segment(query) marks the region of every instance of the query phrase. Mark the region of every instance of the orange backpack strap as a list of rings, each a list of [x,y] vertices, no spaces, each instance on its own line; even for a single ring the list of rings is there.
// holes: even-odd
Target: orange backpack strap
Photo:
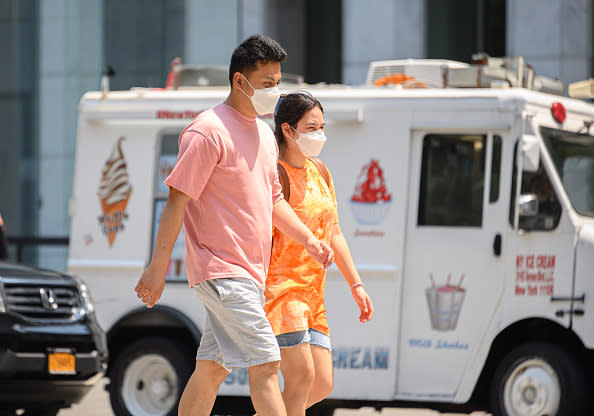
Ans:
[[[289,180],[288,175],[284,167],[279,163],[277,163],[277,166],[279,181],[281,185],[284,198],[287,202],[289,201],[290,193],[290,184]]]
[[[324,179],[328,187],[329,189],[330,187],[330,179],[329,172],[326,166],[322,160],[318,158],[312,157],[310,157],[309,160],[314,163]]]

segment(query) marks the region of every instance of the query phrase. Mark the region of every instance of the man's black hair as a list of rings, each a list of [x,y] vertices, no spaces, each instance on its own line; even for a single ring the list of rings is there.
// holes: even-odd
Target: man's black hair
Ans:
[[[229,80],[232,86],[232,81],[234,73],[239,72],[246,75],[257,69],[257,63],[267,64],[269,62],[283,62],[287,55],[285,50],[274,40],[269,37],[262,35],[252,35],[235,48],[231,58],[231,62],[229,68]]]

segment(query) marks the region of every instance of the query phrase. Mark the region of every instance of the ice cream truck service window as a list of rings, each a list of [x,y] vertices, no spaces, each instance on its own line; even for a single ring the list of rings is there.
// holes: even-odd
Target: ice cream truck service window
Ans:
[[[176,161],[178,150],[178,142],[179,132],[168,132],[161,135],[160,146],[160,151],[158,157],[157,171],[155,177],[155,194],[153,218],[153,240],[152,247],[154,248],[157,231],[168,195],[168,188],[164,183],[164,181],[172,170]],[[185,247],[184,232],[183,225],[174,246],[166,273],[166,279],[172,281],[186,281],[185,262]]]
[[[488,135],[461,135],[427,134],[423,141],[421,180],[419,197],[418,226],[449,226],[482,227],[483,200],[485,177],[485,163]],[[489,191],[489,202],[496,202],[499,197],[499,183],[501,156],[501,137],[493,136],[491,163],[491,187]]]

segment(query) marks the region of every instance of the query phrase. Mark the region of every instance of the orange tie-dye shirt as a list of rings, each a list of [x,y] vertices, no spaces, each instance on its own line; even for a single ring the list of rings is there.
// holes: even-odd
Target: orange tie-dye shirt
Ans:
[[[326,272],[317,261],[313,259],[301,245],[274,228],[273,233],[273,245],[269,269],[266,281],[265,294],[266,298],[265,311],[275,335],[304,330],[314,329],[329,336],[324,299]],[[290,185],[290,196],[289,203],[297,215],[316,237],[330,245],[333,227],[338,221],[338,216],[333,182],[330,175],[330,186],[328,186],[319,170],[311,161],[307,160],[305,169],[296,169],[280,160],[287,173]]]

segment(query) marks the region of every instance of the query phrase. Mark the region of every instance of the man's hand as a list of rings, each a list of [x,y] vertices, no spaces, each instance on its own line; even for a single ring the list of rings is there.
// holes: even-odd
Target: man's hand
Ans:
[[[359,319],[362,324],[370,320],[373,316],[374,312],[374,308],[372,302],[370,298],[363,287],[364,286],[359,286],[352,289],[352,295],[360,310],[360,314]]]
[[[321,263],[324,268],[328,268],[334,261],[334,254],[331,248],[325,243],[317,239],[313,234],[303,223],[295,213],[288,203],[283,198],[273,205],[273,225],[290,238],[302,245],[315,260]]]
[[[334,261],[334,254],[332,249],[327,244],[322,241],[315,238],[311,238],[307,243],[305,247],[309,254],[317,261],[322,264],[323,269],[327,269]]]
[[[151,262],[141,277],[135,289],[138,297],[150,308],[154,306],[162,295],[165,283],[165,275],[166,271],[174,244],[180,232],[182,225],[186,206],[191,197],[173,188],[171,188],[166,204],[163,211],[157,234]]]
[[[141,298],[142,302],[146,304],[148,308],[152,308],[160,298],[164,289],[165,281],[165,273],[154,269],[154,268],[149,265],[139,280],[139,281],[135,288],[138,298]]]

